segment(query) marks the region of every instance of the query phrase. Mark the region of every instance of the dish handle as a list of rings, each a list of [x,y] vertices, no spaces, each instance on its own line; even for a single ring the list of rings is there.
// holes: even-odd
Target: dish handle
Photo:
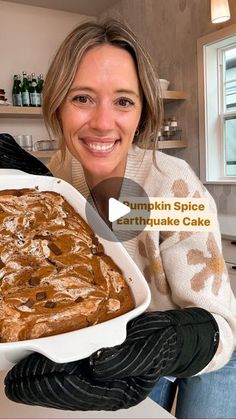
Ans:
[[[115,346],[121,344],[126,338],[126,331],[127,319],[122,320],[118,318],[103,323],[97,324],[94,330],[94,326],[76,331],[65,333],[51,337],[38,339],[36,344],[30,345],[29,349],[42,354],[56,363],[65,363],[83,359],[88,357],[101,348]],[[119,319],[119,321],[115,320]]]
[[[14,348],[13,349],[9,349],[6,351],[5,352],[1,351],[0,354],[0,371],[4,370],[8,370],[10,369],[17,363],[31,354],[34,351],[28,350],[20,350],[20,351]]]

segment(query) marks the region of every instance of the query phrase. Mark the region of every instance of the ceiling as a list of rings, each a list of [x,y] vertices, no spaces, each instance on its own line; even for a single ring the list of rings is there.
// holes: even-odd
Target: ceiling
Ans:
[[[101,13],[105,11],[107,8],[112,6],[120,0],[61,0],[4,0],[11,3],[16,3],[45,8],[61,10],[71,12],[88,15],[93,16],[97,16]]]

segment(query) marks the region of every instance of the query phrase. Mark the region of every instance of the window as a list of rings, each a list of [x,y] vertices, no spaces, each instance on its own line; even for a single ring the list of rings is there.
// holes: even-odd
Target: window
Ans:
[[[235,45],[229,47],[229,48],[220,50],[220,61],[222,61],[222,70],[223,98],[223,107],[222,111],[224,127],[223,126],[225,145],[225,172],[226,176],[236,176],[236,42]]]
[[[201,178],[204,183],[236,183],[236,24],[206,36],[198,40],[198,73],[199,95],[199,124],[200,146],[200,168]]]

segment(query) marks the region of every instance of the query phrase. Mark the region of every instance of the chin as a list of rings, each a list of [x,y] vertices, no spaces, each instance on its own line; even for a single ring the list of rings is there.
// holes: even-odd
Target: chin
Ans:
[[[87,167],[85,166],[88,172],[95,176],[99,179],[104,179],[109,177],[116,176],[115,174],[116,172],[116,168],[115,166],[101,165],[103,166],[97,165],[96,164],[91,167]]]

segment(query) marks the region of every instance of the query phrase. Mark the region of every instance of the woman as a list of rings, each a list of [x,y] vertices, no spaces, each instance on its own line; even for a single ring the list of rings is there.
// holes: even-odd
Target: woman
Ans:
[[[70,182],[86,197],[92,192],[95,206],[106,220],[107,216],[103,203],[109,196],[109,190],[97,195],[95,187],[102,181],[115,177],[132,179],[139,183],[150,196],[175,197],[208,197],[213,212],[215,208],[213,200],[187,164],[182,160],[157,152],[143,149],[156,141],[161,119],[160,93],[155,72],[150,59],[131,30],[120,22],[109,20],[101,24],[90,22],[83,24],[72,31],[61,45],[50,67],[45,81],[43,110],[45,121],[52,135],[61,141],[61,152],[56,154],[48,166],[53,174]],[[235,398],[230,396],[226,408],[218,392],[226,392],[226,386],[232,391],[231,377],[235,369],[235,362],[231,361],[231,369],[225,366],[232,356],[235,347],[236,333],[236,306],[221,253],[220,234],[218,230],[213,232],[144,232],[123,244],[143,272],[151,288],[152,298],[150,310],[165,313],[174,320],[181,334],[182,326],[191,325],[189,344],[183,339],[177,368],[162,369],[162,373],[171,372],[179,378],[174,384],[162,379],[154,388],[150,396],[167,408],[166,402],[174,391],[169,387],[178,385],[177,417],[192,418],[232,417],[236,410]],[[181,317],[186,311],[195,319],[194,325]],[[188,403],[190,391],[193,399],[199,396],[201,404]],[[113,193],[113,197],[120,198],[121,182]],[[211,325],[207,331],[203,327],[211,316]],[[191,352],[191,339],[195,339],[195,353]],[[203,309],[200,321],[196,307]],[[160,397],[160,388],[162,393],[165,387],[164,403]],[[220,341],[218,346],[216,327],[219,329]],[[183,378],[201,372],[196,378]]]

